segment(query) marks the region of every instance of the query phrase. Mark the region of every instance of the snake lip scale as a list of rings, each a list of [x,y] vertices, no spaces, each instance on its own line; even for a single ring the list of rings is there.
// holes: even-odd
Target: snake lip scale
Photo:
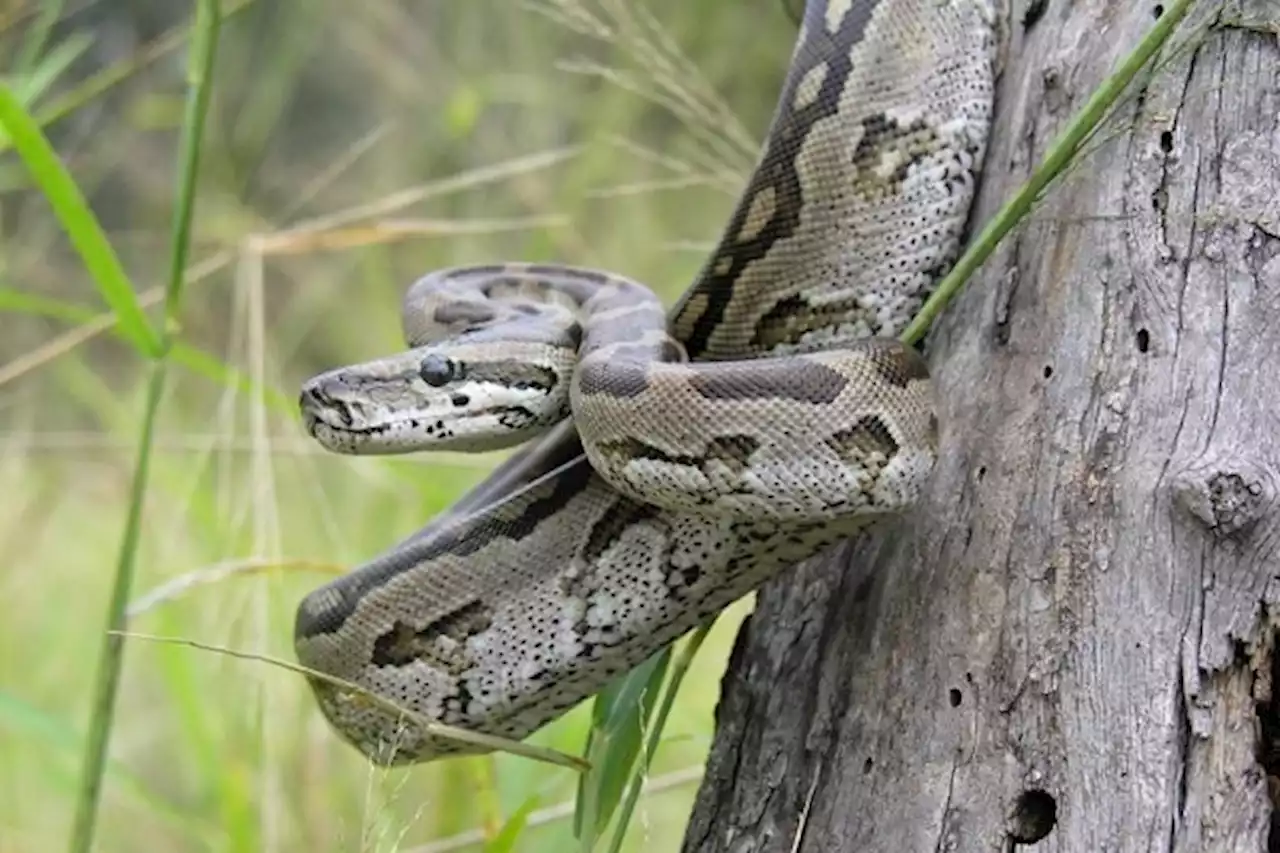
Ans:
[[[295,619],[295,650],[303,665],[386,698],[421,717],[491,735],[521,739],[762,583],[878,519],[907,517],[924,489],[939,449],[939,425],[926,363],[896,337],[957,256],[989,132],[996,58],[995,0],[808,0],[787,76],[758,162],[720,240],[695,282],[669,312],[645,285],[611,272],[554,264],[506,263],[444,269],[426,275],[407,290],[401,312],[407,350],[321,374],[304,384],[299,401],[306,430],[326,449],[351,455],[524,447],[458,503],[386,552],[306,595]],[[397,765],[484,750],[427,733],[331,681],[312,678],[319,707],[337,732],[375,763]]]

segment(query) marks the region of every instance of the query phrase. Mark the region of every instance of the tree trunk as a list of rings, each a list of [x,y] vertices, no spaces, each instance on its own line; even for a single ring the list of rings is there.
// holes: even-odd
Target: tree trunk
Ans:
[[[686,851],[985,851],[1010,851],[1039,841],[1037,850],[1100,853],[1280,850],[1269,834],[1268,772],[1280,769],[1280,698],[1272,699],[1274,634],[1280,619],[1280,61],[1276,0],[1246,0],[1192,47],[1166,59],[1102,131],[1095,147],[970,285],[931,336],[929,354],[942,405],[943,450],[926,502],[907,520],[807,564],[763,590],[731,659],[718,712],[718,732],[685,841]],[[988,219],[1041,158],[1050,140],[1163,11],[1155,0],[1015,1],[992,138],[975,222]]]

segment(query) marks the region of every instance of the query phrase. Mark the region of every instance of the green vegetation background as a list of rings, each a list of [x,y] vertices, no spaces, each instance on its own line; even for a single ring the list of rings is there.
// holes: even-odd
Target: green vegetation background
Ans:
[[[130,629],[291,659],[292,610],[305,591],[397,542],[479,480],[497,457],[342,458],[312,448],[298,426],[292,402],[299,382],[315,371],[399,349],[399,294],[421,272],[444,265],[505,259],[550,260],[606,267],[651,283],[669,302],[690,283],[727,218],[771,113],[795,31],[781,0],[308,0],[302,3],[237,0],[224,21],[204,145],[179,355],[161,412]],[[128,495],[146,372],[133,350],[110,336],[100,300],[47,206],[10,150],[0,154],[0,853],[61,849],[68,834],[105,608]],[[570,850],[574,774],[509,756],[456,760],[404,770],[374,770],[327,728],[300,678],[266,665],[199,650],[135,641],[128,648],[96,845],[102,851],[480,851],[513,812],[530,809],[531,822],[511,850]],[[191,5],[167,0],[86,3],[0,0],[0,74],[39,119],[91,203],[134,282],[155,307],[165,277]],[[676,850],[712,731],[720,671],[744,603],[720,621],[686,681],[629,834],[628,850]],[[585,705],[534,738],[569,752],[581,752],[589,716]]]

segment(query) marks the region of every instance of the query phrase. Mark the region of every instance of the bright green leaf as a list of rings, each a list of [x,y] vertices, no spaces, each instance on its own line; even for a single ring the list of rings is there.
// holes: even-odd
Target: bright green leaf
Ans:
[[[589,850],[610,821],[620,801],[642,746],[645,728],[666,676],[672,649],[668,646],[601,692],[594,703],[592,724],[585,752],[592,769],[579,779],[573,830],[582,850]]]
[[[139,305],[135,292],[116,255],[82,194],[37,124],[8,86],[0,83],[0,123],[32,176],[51,206],[94,281],[102,298],[116,315],[121,334],[142,354],[152,358],[160,353],[160,342]]]

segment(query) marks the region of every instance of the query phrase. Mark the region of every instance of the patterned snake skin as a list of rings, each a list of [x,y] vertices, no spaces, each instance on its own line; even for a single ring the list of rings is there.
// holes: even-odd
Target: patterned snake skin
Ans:
[[[425,718],[492,735],[521,739],[779,572],[884,515],[910,509],[926,483],[937,451],[937,425],[926,367],[916,353],[894,341],[957,255],[989,129],[996,49],[994,0],[808,0],[792,61],[760,160],[714,254],[670,316],[646,287],[613,274],[564,266],[507,264],[432,272],[408,290],[403,308],[407,352],[321,374],[305,384],[300,402],[309,432],[327,448],[345,453],[395,453],[426,449],[490,449],[541,437],[445,514],[379,557],[306,596],[298,609],[294,643],[302,664],[373,692]],[[376,763],[405,763],[483,750],[426,733],[345,688],[312,678],[320,708],[338,731]]]

